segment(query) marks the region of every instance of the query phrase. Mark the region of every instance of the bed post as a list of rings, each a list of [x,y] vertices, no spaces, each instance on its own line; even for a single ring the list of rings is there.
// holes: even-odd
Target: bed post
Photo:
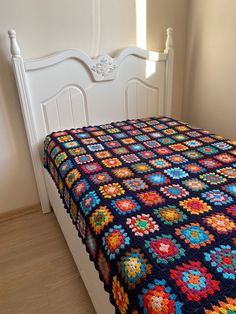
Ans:
[[[167,37],[164,51],[167,55],[166,67],[165,84],[165,110],[164,114],[167,116],[171,116],[172,110],[171,111],[172,105],[172,99],[173,77],[174,55],[173,42],[173,38],[172,33],[173,35],[173,30],[172,28],[168,28],[166,32],[167,32]]]
[[[33,120],[34,118],[32,114],[30,97],[30,93],[29,93],[26,75],[23,59],[21,55],[20,49],[16,39],[16,32],[13,30],[9,30],[8,33],[10,41],[10,52],[11,50],[13,68],[15,76],[20,99],[21,106],[25,125],[26,129],[27,137],[31,155],[34,171],[37,185],[39,197],[43,213],[47,213],[51,211],[51,209],[45,183],[43,171],[43,166],[42,162],[40,158],[39,150],[36,133],[34,126]]]

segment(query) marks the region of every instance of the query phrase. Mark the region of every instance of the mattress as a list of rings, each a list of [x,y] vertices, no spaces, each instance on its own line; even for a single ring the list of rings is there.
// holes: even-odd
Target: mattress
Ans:
[[[53,178],[68,214],[84,244],[104,284],[104,288],[110,295],[111,303],[115,306],[117,313],[236,313],[236,141],[228,140],[204,130],[193,127],[185,123],[166,117],[153,117],[144,119],[130,120],[97,126],[54,132],[45,138],[45,167]]]

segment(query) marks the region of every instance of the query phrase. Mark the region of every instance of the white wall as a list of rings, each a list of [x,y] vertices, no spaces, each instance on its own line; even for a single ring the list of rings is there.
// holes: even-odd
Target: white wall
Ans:
[[[236,113],[236,18],[236,0],[190,0],[189,7],[188,27],[186,81],[184,103],[184,119],[195,125],[211,130],[226,137],[236,139],[236,125],[235,121]]]
[[[90,55],[95,56],[100,53],[109,53],[126,46],[134,46],[136,42],[136,19],[135,0],[53,0],[49,1],[43,0],[23,0],[19,1],[9,0],[1,2],[0,21],[0,145],[1,149],[0,162],[0,212],[32,205],[39,202],[21,114],[20,107],[10,61],[7,33],[8,28],[14,28],[17,32],[17,37],[24,57],[39,57],[62,49],[73,48],[82,49]],[[175,114],[179,116],[180,108],[180,100],[182,93],[184,50],[185,42],[185,30],[183,26],[186,20],[187,0],[147,0],[148,44],[149,49],[164,49],[165,35],[165,28],[172,25],[176,30],[176,62],[174,82],[174,106]]]
[[[164,49],[165,38],[166,32],[166,28],[173,27],[174,31],[174,47],[175,51],[174,70],[173,100],[172,113],[173,117],[180,119],[182,112],[182,104],[184,80],[185,57],[186,47],[186,39],[187,29],[186,25],[187,21],[188,5],[188,0],[148,0],[148,20],[147,22],[148,26],[147,30],[148,36],[149,49],[160,51]]]

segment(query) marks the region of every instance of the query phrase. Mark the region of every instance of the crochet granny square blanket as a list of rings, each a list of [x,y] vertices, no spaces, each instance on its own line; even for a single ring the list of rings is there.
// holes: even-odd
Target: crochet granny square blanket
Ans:
[[[130,120],[57,132],[47,136],[45,140],[45,166],[56,184],[65,208],[97,269],[117,313],[160,313],[164,314],[177,313],[236,313],[236,141],[228,140],[204,130],[192,127],[185,123],[167,117]]]

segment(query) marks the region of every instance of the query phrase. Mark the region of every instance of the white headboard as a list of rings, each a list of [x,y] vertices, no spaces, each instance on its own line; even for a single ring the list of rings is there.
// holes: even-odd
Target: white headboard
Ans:
[[[20,49],[16,40],[16,34],[14,30],[9,30],[13,66],[19,94],[32,159],[42,208],[44,212],[51,211],[45,185],[43,173],[42,154],[43,142],[47,134],[55,131],[134,118],[139,118],[158,115],[171,115],[173,64],[173,56],[172,30],[170,27],[167,31],[166,50],[162,53],[146,51],[136,47],[126,48],[113,58],[107,55],[100,56],[96,59],[92,59],[82,51],[76,50],[68,50],[54,54],[44,58],[33,60],[24,60],[20,53]]]

